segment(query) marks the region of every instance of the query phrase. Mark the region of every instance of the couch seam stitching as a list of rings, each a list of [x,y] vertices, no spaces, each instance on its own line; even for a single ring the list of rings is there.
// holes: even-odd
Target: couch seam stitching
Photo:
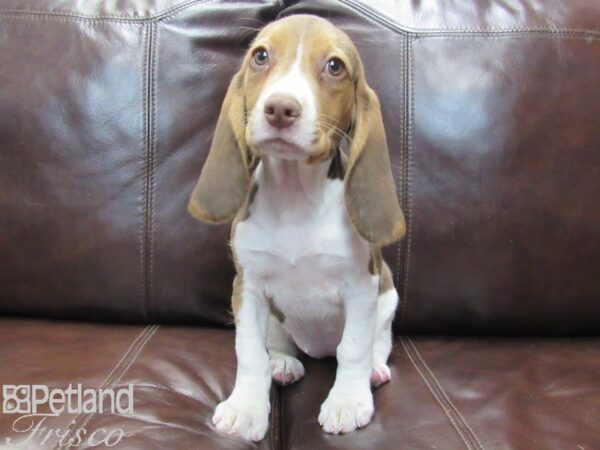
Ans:
[[[411,34],[409,35],[422,40],[427,39],[443,38],[450,39],[470,39],[479,38],[488,40],[489,39],[505,39],[528,38],[541,38],[558,40],[575,39],[595,42],[600,40],[600,35],[591,35],[589,36],[583,35],[549,33],[505,33],[483,34],[456,34],[439,32],[441,33],[425,35],[417,34]]]
[[[160,21],[170,17],[177,13],[197,4],[213,2],[213,0],[190,0],[161,11],[159,11],[148,17],[122,16],[97,16],[80,14],[76,14],[68,12],[55,12],[35,10],[0,10],[0,16],[30,16],[42,18],[85,21],[123,22],[135,24],[143,24],[151,22]]]
[[[140,343],[137,347],[135,351],[131,356],[118,377],[111,381],[109,385],[113,385],[119,382],[125,374],[137,359],[137,358],[146,345],[159,328],[159,325],[153,325],[148,333],[144,337]],[[85,417],[78,428],[84,428],[91,420],[95,415],[95,413],[91,413]],[[72,447],[70,445],[67,450]]]
[[[509,28],[503,29],[499,28],[493,29],[448,29],[438,28],[440,29],[420,30],[409,31],[408,34],[421,37],[450,36],[464,37],[473,36],[484,36],[513,35],[541,35],[570,36],[595,39],[600,38],[600,30],[564,29],[525,28]]]
[[[117,368],[122,364],[124,360],[138,344],[141,338],[147,334],[150,327],[150,325],[148,325],[137,335],[126,350],[118,361],[100,384],[99,387],[101,389],[106,387],[109,379],[113,376]],[[70,425],[67,429],[67,433],[68,432],[73,429],[74,426],[79,423],[81,418],[84,417],[84,413],[80,412],[70,423]],[[61,448],[59,439],[53,449],[54,450]],[[68,450],[71,445],[67,445],[65,448]]]
[[[140,285],[140,292],[142,312],[143,317],[147,320],[148,314],[146,303],[145,261],[145,233],[146,211],[146,181],[147,159],[145,155],[147,147],[148,129],[148,84],[148,51],[150,36],[147,26],[143,26],[142,31],[143,36],[142,39],[144,48],[143,55],[142,96],[143,97],[142,104],[143,127],[142,146],[143,161],[142,168],[142,176],[140,200],[140,212],[141,217],[139,231]]]
[[[407,231],[405,239],[403,257],[403,272],[402,299],[400,315],[400,328],[404,330],[408,299],[408,290],[410,263],[410,258],[412,235],[412,208],[411,185],[411,160],[413,140],[412,135],[413,131],[414,107],[414,87],[413,83],[414,75],[413,68],[414,64],[412,46],[413,40],[407,36],[406,58],[407,70],[407,91],[406,98],[408,103],[406,110],[407,119],[406,134],[406,152],[404,160],[405,196],[404,200],[405,202],[404,208],[406,215],[405,219],[406,223]]]
[[[76,18],[48,15],[29,14],[5,13],[0,12],[0,20],[7,19],[17,19],[33,21],[49,21],[51,20],[59,22],[93,22],[116,23],[123,25],[140,26],[146,25],[152,21],[136,21],[114,20],[109,20]]]
[[[146,119],[144,157],[143,184],[144,188],[143,231],[143,248],[142,271],[142,279],[144,296],[143,300],[144,304],[144,316],[146,320],[150,320],[149,297],[148,268],[149,259],[148,254],[149,202],[150,153],[151,149],[151,127],[152,79],[152,52],[153,30],[152,24],[146,25],[148,36],[146,55],[145,86],[145,99],[146,97],[144,114]]]
[[[98,389],[102,389],[113,383],[112,379],[120,366],[132,355],[133,349],[138,347],[139,343],[150,333],[152,326],[148,324],[144,329],[137,334],[121,357],[100,384]],[[70,422],[70,426],[66,429],[68,435],[70,430],[71,432],[75,425],[79,422],[81,417],[84,417],[84,413],[80,413]],[[52,449],[56,450],[64,447],[60,446],[60,438]],[[71,446],[67,445],[66,450]]]
[[[524,32],[531,33],[548,33],[559,34],[574,33],[583,35],[588,34],[596,35],[600,34],[600,30],[588,30],[568,28],[550,28],[520,27],[496,28],[492,27],[486,28],[412,28],[397,22],[392,18],[387,16],[363,3],[353,0],[340,0],[345,4],[360,14],[376,21],[385,26],[393,31],[406,34],[420,35],[434,33],[487,33],[491,34],[502,33],[520,33]]]
[[[269,431],[270,437],[270,446],[271,450],[276,450],[275,443],[276,441],[275,428],[277,420],[276,413],[275,409],[279,406],[276,397],[276,393],[274,389],[272,391],[272,399],[270,415],[271,422]]]
[[[413,357],[410,352],[405,341],[405,337],[401,337],[400,341],[404,350],[413,366],[417,371],[421,378],[436,401],[440,407],[444,412],[451,423],[453,427],[465,445],[468,450],[472,450],[472,447],[465,436],[463,435],[464,431],[461,430],[456,421],[457,419],[452,412],[452,411],[447,408],[441,400],[436,392],[431,385]]]
[[[280,418],[280,446],[282,450],[286,450],[287,444],[285,437],[285,421],[286,401],[286,397],[282,388],[280,398],[281,405],[280,410],[281,417]]]
[[[471,435],[474,439],[481,450],[485,450],[481,442],[468,423],[464,418],[460,411],[454,404],[450,399],[436,377],[432,370],[431,370],[411,339],[407,338],[410,345],[414,350],[414,352],[419,360],[421,361],[422,365],[428,372],[439,389],[443,397],[444,397],[448,404],[455,412],[459,417],[463,425],[467,428]]]
[[[155,80],[154,71],[155,25],[151,23],[146,26],[148,31],[148,35],[145,84],[145,97],[146,97],[144,114],[146,119],[144,158],[145,158],[144,169],[144,193],[143,244],[142,279],[144,296],[143,300],[144,304],[144,316],[146,320],[152,320],[153,316],[152,281],[152,266],[153,262],[152,257],[152,240],[153,192],[152,188],[153,176],[153,146],[154,122],[154,101]]]
[[[154,218],[154,203],[155,181],[155,176],[156,134],[156,102],[157,88],[156,73],[158,49],[158,39],[159,27],[154,23],[150,25],[154,30],[152,34],[153,43],[152,50],[152,64],[151,69],[152,73],[151,100],[151,130],[149,180],[149,215],[148,244],[149,263],[147,268],[148,272],[148,299],[150,319],[152,320],[154,316]]]
[[[279,386],[272,383],[273,403],[271,406],[271,418],[272,422],[271,427],[271,440],[270,447],[274,450],[285,450],[284,433],[282,422],[284,404],[283,402],[284,398],[283,389]]]
[[[404,160],[404,154],[406,150],[405,142],[406,134],[406,116],[405,112],[406,108],[406,53],[406,47],[408,39],[407,37],[402,45],[400,58],[402,65],[401,71],[402,75],[398,88],[402,93],[402,101],[399,113],[400,117],[401,135],[400,162],[400,182],[401,182],[399,195],[402,209],[404,209],[404,202],[403,198],[404,194]],[[402,273],[402,248],[403,242],[401,241],[397,243],[396,262],[396,273],[395,284],[397,289],[399,289],[401,285]],[[402,297],[399,301],[403,302]],[[399,314],[401,317],[401,310]]]

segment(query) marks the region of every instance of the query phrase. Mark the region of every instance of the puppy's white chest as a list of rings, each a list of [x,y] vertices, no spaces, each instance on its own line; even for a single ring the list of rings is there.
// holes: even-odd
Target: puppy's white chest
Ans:
[[[341,182],[328,181],[326,197],[322,203],[313,205],[304,213],[301,209],[307,205],[298,207],[291,204],[286,205],[288,212],[269,203],[269,199],[257,194],[250,216],[244,221],[237,224],[233,243],[239,263],[252,278],[263,282],[266,288],[283,288],[282,284],[297,286],[309,282],[309,286],[332,284],[351,261],[353,254],[352,244],[354,236],[346,218],[343,202]]]
[[[333,354],[342,334],[343,324],[343,310],[341,297],[344,286],[358,261],[368,257],[368,245],[358,237],[348,222],[343,201],[343,187],[341,181],[328,180],[322,202],[310,205],[305,212],[302,205],[287,205],[289,214],[280,206],[269,205],[267,196],[261,197],[259,188],[253,207],[247,220],[237,224],[233,245],[246,282],[254,284],[285,315],[284,326],[301,349],[312,356],[318,357]]]

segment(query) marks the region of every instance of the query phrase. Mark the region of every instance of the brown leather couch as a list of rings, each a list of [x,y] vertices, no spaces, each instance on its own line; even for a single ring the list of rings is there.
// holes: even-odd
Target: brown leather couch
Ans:
[[[62,449],[58,433],[121,428],[129,435],[112,448],[147,449],[585,449],[600,449],[600,4],[596,0],[266,1],[161,0],[4,0],[0,5],[0,314],[0,384],[103,387],[135,386],[134,414],[63,414],[45,418],[46,435],[14,430],[15,414],[0,413],[0,448]],[[282,15],[310,12],[329,19],[352,36],[363,56],[369,82],[380,95],[399,197],[408,221],[408,237],[385,250],[402,299],[394,326],[397,335],[391,360],[392,381],[375,392],[376,414],[368,428],[343,436],[324,435],[316,422],[319,407],[333,381],[335,360],[306,361],[307,377],[292,388],[272,388],[270,430],[258,446],[214,432],[210,419],[215,405],[231,391],[236,367],[228,299],[233,271],[227,248],[228,226],[203,226],[187,215],[186,204],[206,154],[225,89],[256,29]]]

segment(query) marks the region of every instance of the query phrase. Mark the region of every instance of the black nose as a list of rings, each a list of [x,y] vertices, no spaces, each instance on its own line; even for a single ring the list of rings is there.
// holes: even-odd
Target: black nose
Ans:
[[[273,94],[265,101],[264,112],[265,116],[269,124],[280,129],[288,127],[294,123],[301,114],[302,108],[298,101],[290,96],[282,94]]]

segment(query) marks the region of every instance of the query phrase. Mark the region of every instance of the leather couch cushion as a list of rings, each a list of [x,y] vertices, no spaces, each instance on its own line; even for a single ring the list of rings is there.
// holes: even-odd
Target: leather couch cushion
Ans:
[[[321,449],[358,449],[437,448],[452,449],[529,448],[562,449],[577,445],[585,449],[595,448],[600,440],[597,424],[600,420],[600,343],[599,339],[472,339],[403,337],[396,341],[391,359],[392,381],[375,391],[376,415],[368,428],[342,437],[323,434],[316,421],[319,408],[333,382],[336,361],[304,359],[308,375],[295,386],[272,389],[270,431],[258,448]],[[86,387],[123,387],[134,383],[134,415],[62,415],[47,418],[45,424],[49,429],[84,428],[90,433],[96,430],[122,428],[128,435],[117,448],[136,449],[239,449],[255,447],[238,439],[216,433],[209,421],[215,406],[231,392],[235,375],[234,334],[227,330],[177,327],[96,325],[49,321],[1,319],[2,338],[0,346],[0,384],[45,384],[51,387],[66,387],[80,382]],[[0,438],[9,437],[22,444],[26,435],[12,431],[14,414],[0,414]],[[52,435],[43,445],[37,440],[28,441],[27,449],[55,448],[58,438]]]
[[[123,387],[134,384],[134,415],[88,414],[63,414],[46,418],[44,425],[49,429],[64,431],[85,428],[87,437],[96,430],[104,429],[110,431],[118,428],[129,434],[114,448],[147,450],[152,449],[182,449],[200,448],[209,450],[258,448],[238,438],[218,434],[212,427],[211,418],[216,404],[228,396],[232,389],[235,373],[234,335],[231,331],[181,327],[93,325],[79,323],[8,319],[0,319],[2,334],[0,345],[0,385],[12,384],[19,385],[43,384],[53,388],[64,388],[81,383],[84,388]],[[57,448],[58,438],[54,433],[44,442],[42,433],[28,440],[29,433],[13,431],[13,423],[18,414],[0,414],[0,439],[11,438],[12,442],[30,450]],[[270,448],[272,433],[257,447]],[[28,428],[30,421],[19,424],[18,429]],[[88,448],[87,444],[72,448]],[[96,436],[100,439],[105,435],[101,432]]]
[[[330,436],[321,432],[317,422],[319,408],[333,382],[335,370],[335,360],[306,361],[307,376],[297,384],[283,390],[285,409],[283,441],[289,449],[374,449],[425,448],[481,450],[486,449],[595,449],[600,442],[600,342],[599,338],[579,339],[494,339],[401,337],[395,343],[391,361],[392,380],[375,392],[376,411],[372,424],[356,433],[341,436]]]

